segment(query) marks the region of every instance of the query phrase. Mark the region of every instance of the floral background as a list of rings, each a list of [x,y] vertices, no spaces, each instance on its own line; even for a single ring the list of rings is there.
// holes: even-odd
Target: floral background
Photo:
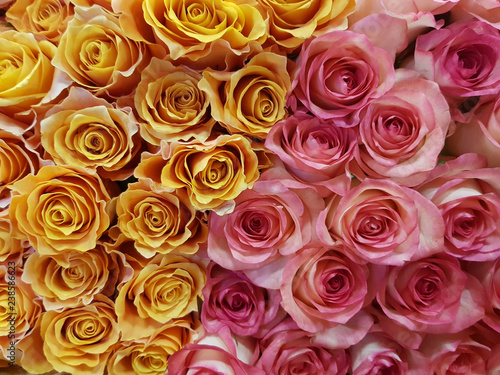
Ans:
[[[260,375],[402,374],[417,375],[500,374],[500,3],[489,0],[17,0],[0,0],[0,373],[99,375],[190,375],[197,374]]]

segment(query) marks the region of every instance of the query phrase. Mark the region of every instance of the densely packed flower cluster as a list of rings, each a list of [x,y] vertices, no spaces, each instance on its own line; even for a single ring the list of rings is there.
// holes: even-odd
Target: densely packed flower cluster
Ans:
[[[223,374],[228,375],[338,375],[401,374],[418,375],[499,374],[500,364],[500,3],[488,0],[237,0],[0,0],[0,372],[24,371],[30,374],[121,375]]]

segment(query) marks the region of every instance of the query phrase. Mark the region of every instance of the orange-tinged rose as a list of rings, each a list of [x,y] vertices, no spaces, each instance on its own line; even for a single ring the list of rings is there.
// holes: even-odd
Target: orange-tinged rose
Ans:
[[[9,213],[8,209],[0,211],[0,262],[4,264],[8,264],[8,262],[14,262],[18,267],[22,267],[25,256],[26,258],[34,249],[25,241],[12,237],[12,225],[9,217]]]
[[[215,139],[205,142],[179,143],[165,144],[161,154],[146,159],[136,168],[135,175],[140,178],[149,178],[167,188],[182,189],[186,190],[192,205],[198,210],[212,209],[225,210],[235,206],[233,201],[244,189],[251,188],[259,176],[259,161],[256,153],[252,148],[251,141],[240,135],[220,135]]]
[[[97,95],[108,95],[115,98],[131,93],[135,88],[140,79],[140,72],[148,63],[150,56],[145,44],[133,41],[126,37],[119,24],[117,16],[97,5],[88,8],[75,7],[75,16],[68,24],[66,31],[62,36],[52,63],[65,72],[77,83]]]
[[[117,232],[135,241],[135,248],[144,256],[150,258],[157,253],[166,254],[174,251],[178,253],[193,254],[197,252],[200,244],[206,241],[208,232],[207,225],[201,212],[197,212],[191,205],[186,193],[182,191],[175,193],[160,190],[156,191],[149,188],[149,184],[142,182],[128,186],[127,190],[120,195],[117,200],[116,212],[118,217],[118,225],[110,231],[110,235]]]
[[[210,114],[209,101],[207,95],[197,87],[202,75],[185,66],[175,66],[167,61],[153,58],[150,65],[141,73],[141,80],[135,94],[135,107],[140,119],[140,128],[142,137],[154,145],[160,145],[162,139],[170,141],[179,140],[188,140],[193,137],[202,141],[208,138],[215,121]]]
[[[41,142],[44,149],[58,165],[66,165],[85,168],[97,172],[100,176],[110,178],[114,180],[122,180],[131,176],[136,163],[134,159],[141,147],[141,138],[138,132],[138,125],[130,109],[120,109],[103,99],[97,98],[84,89],[73,87],[70,92],[68,97],[48,111],[45,117],[41,122]]]
[[[6,14],[7,20],[19,31],[30,33],[39,36],[44,37],[53,42],[57,43],[65,29],[69,20],[73,14],[73,6],[69,1],[65,0],[16,0],[8,10]]]
[[[100,6],[108,10],[112,11],[111,4],[111,0],[71,0],[69,1],[75,5],[83,7],[90,7],[95,4]]]
[[[196,330],[201,323],[190,315],[186,317],[172,320],[157,330],[149,337],[144,338],[132,341],[122,341],[114,350],[108,361],[107,370],[109,375],[164,375],[168,368],[168,358],[187,344],[193,342],[198,336]]]
[[[169,320],[182,317],[198,309],[198,299],[202,297],[201,291],[206,281],[205,268],[202,263],[177,255],[169,254],[156,256],[129,281],[122,286],[116,299],[116,311],[118,319],[118,325],[123,334],[123,340],[131,340],[149,336]]]
[[[271,38],[287,52],[291,52],[297,48],[307,39],[313,36],[318,36],[326,32],[334,30],[342,30],[347,28],[347,16],[355,11],[355,0],[295,0],[291,1],[271,0],[257,0],[262,7],[266,10],[269,17],[269,33]]]
[[[110,224],[110,196],[101,179],[97,176],[82,169],[56,166],[43,166],[36,176],[29,175],[14,184],[12,189],[15,193],[10,206],[10,214],[16,238],[27,238],[32,246],[41,254],[49,255],[68,250],[85,251],[95,248],[97,240]]]
[[[237,54],[247,52],[250,44],[255,43],[262,44],[266,37],[266,24],[254,1],[243,4],[222,0],[183,1],[179,0],[112,0],[112,7],[117,12],[123,12],[119,20],[130,37],[137,40],[143,40],[164,45],[169,51],[171,58],[176,59],[185,55],[194,60],[204,56],[209,52],[211,44],[215,42],[227,45]]]
[[[284,56],[269,52],[263,52],[254,56],[245,67],[234,72],[228,72],[204,71],[204,78],[200,83],[201,89],[206,92],[212,105],[212,116],[232,133],[241,133],[260,138],[265,138],[273,125],[286,117],[286,94],[291,88],[291,82],[287,67],[288,59]]]
[[[47,359],[53,366],[55,370],[81,375],[102,375],[105,369],[106,361],[110,354],[113,346],[120,340],[120,333],[116,321],[113,302],[107,298],[99,296],[95,301],[86,306],[66,309],[60,312],[54,310],[48,311],[41,317],[41,335],[44,340],[43,351]]]

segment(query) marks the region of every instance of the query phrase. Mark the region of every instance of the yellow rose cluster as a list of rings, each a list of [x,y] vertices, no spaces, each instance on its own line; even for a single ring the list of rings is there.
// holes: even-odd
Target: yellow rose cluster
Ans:
[[[355,10],[354,0],[308,0],[302,1],[248,0],[0,0],[0,374],[16,365],[31,374],[62,373],[85,375],[166,374],[169,357],[203,333],[199,317],[206,280],[208,223],[209,211],[222,215],[233,211],[236,199],[245,189],[251,189],[263,170],[272,165],[263,144],[272,126],[288,116],[286,106],[296,66],[286,55],[297,53],[305,39],[333,30],[347,28],[347,16]]]

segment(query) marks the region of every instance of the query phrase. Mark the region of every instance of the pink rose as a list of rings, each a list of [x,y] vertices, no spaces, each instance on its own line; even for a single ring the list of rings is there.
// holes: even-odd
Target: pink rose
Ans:
[[[360,185],[352,189],[343,197],[335,196],[328,204],[325,210],[319,215],[317,227],[318,235],[322,242],[331,245],[336,240],[340,240],[345,246],[346,255],[357,262],[367,262],[390,265],[402,265],[405,261],[421,258],[433,253],[441,252],[443,244],[443,224],[441,216],[434,204],[413,190],[399,185],[389,180],[379,180],[365,179]]]
[[[352,129],[338,127],[333,120],[324,120],[298,111],[291,117],[276,124],[271,130],[267,137],[265,145],[270,150],[277,154],[281,161],[286,165],[286,169],[293,177],[307,186],[315,187],[324,197],[333,193],[344,194],[350,186],[351,177],[346,168],[348,163],[352,160],[357,143],[356,133]]]
[[[375,178],[390,178],[402,185],[409,186],[414,186],[422,182],[430,171],[436,166],[438,156],[442,150],[449,125],[451,121],[448,104],[440,91],[439,87],[436,83],[422,78],[417,78],[411,71],[401,70],[396,72],[400,78],[393,88],[382,96],[374,100],[361,114],[361,122],[359,126],[360,142],[359,150],[356,154],[356,160],[361,170],[357,172],[351,169],[358,178],[362,178],[366,175]]]
[[[496,28],[500,28],[500,3],[495,0],[460,0],[457,5],[457,6],[452,9],[452,19],[476,18],[488,23]]]
[[[466,260],[483,261],[496,259],[500,254],[500,249],[498,245],[500,240],[500,168],[486,168],[485,160],[473,154],[465,154],[456,159],[435,168],[426,182],[417,189],[426,197],[436,204],[444,220],[445,228],[445,244],[444,251],[456,257]]]
[[[468,98],[487,95],[496,95],[500,90],[500,37],[498,30],[484,22],[475,20],[464,20],[453,23],[445,28],[434,30],[417,38],[415,53],[415,69],[423,74],[427,78],[436,81],[451,104],[458,105],[462,103]]]
[[[255,285],[272,289],[279,289],[280,277],[286,257],[294,253],[311,240],[316,216],[323,207],[323,201],[313,190],[293,191],[278,181],[257,181],[252,190],[246,190],[235,199],[236,206],[233,212],[227,215],[221,216],[211,213],[209,225],[210,229],[208,240],[208,254],[211,259],[228,270],[242,270]]]
[[[268,290],[253,285],[244,274],[232,272],[221,267],[212,262],[207,271],[207,282],[203,290],[204,302],[202,308],[201,318],[205,329],[209,332],[215,332],[226,325],[234,334],[248,336],[257,334],[263,325],[270,323],[276,317],[281,300],[279,292],[275,290]]]
[[[373,46],[369,39],[364,35],[348,31],[334,31],[304,42],[301,53],[298,59],[299,70],[292,84],[293,94],[304,106],[316,116],[322,119],[334,119],[339,126],[350,127],[359,124],[359,111],[391,88],[395,80],[393,62],[386,50]]]
[[[345,350],[332,350],[321,346],[312,342],[310,334],[298,328],[297,324],[291,318],[287,318],[278,325],[263,338],[260,342],[262,354],[255,366],[264,370],[267,375],[293,375],[297,374],[306,375],[345,375],[349,369],[350,361],[349,357]]]
[[[391,319],[412,331],[418,331],[424,333],[453,333],[465,329],[484,317],[484,289],[476,278],[462,271],[458,260],[445,254],[439,254],[432,257],[410,262],[400,267],[391,267],[377,294],[377,300],[384,313]]]

